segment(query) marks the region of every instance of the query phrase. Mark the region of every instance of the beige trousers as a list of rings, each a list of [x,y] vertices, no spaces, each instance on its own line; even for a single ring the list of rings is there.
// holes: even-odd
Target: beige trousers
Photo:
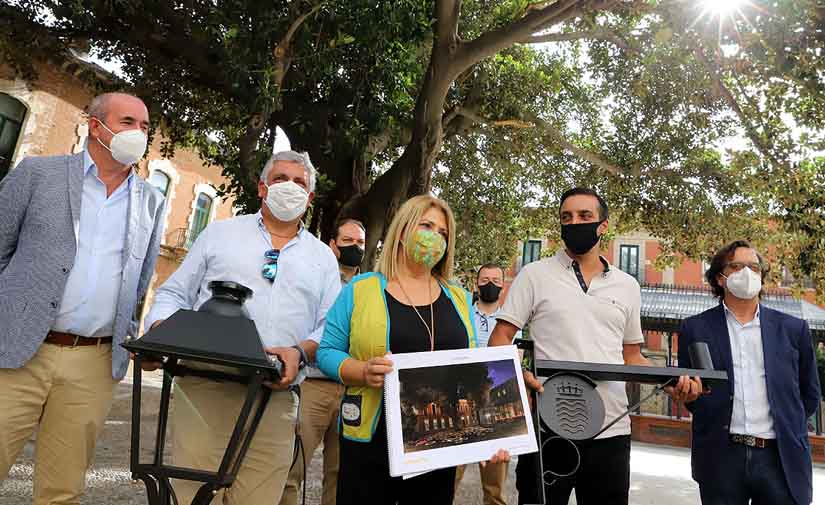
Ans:
[[[508,470],[508,462],[487,464],[483,467],[479,464],[479,468],[481,479],[483,494],[483,501],[484,505],[506,505],[506,501],[504,497],[504,487]],[[466,465],[456,466],[456,475],[455,488],[457,490],[464,473]]]
[[[170,417],[173,443],[172,458],[174,466],[217,472],[246,396],[246,386],[232,383],[222,383],[196,377],[182,377],[176,380],[175,396]],[[226,505],[275,505],[280,500],[292,460],[297,406],[297,399],[292,392],[273,391],[266,409],[232,487],[221,491],[211,503]],[[173,487],[180,504],[191,503],[202,483],[173,479]]]
[[[301,384],[301,394],[299,424],[298,432],[301,438],[307,464],[310,462],[317,447],[323,441],[323,487],[321,505],[335,505],[339,462],[338,416],[342,397],[344,393],[344,386],[332,380],[308,379]],[[303,455],[299,455],[298,460],[289,475],[280,505],[296,505],[300,503],[300,490],[303,477]]]
[[[0,480],[5,479],[24,446],[38,427],[35,448],[33,505],[78,505],[84,490],[86,471],[93,459],[96,440],[111,406],[116,381],[111,378],[111,343],[92,346],[65,347],[44,343],[31,360],[20,369],[0,369]]]

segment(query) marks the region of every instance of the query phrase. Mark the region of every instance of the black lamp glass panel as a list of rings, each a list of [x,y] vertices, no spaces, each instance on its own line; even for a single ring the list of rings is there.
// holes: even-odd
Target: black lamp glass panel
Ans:
[[[278,367],[271,362],[264,350],[262,342],[253,321],[239,317],[230,317],[186,310],[180,310],[158,326],[148,332],[140,339],[129,342],[123,345],[132,352],[141,352],[147,355],[155,355],[238,366],[249,366],[277,371]]]

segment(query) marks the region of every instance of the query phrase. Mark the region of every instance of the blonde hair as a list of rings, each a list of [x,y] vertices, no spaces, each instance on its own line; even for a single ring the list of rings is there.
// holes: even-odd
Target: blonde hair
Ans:
[[[377,270],[389,280],[395,279],[399,272],[399,256],[407,254],[405,245],[402,241],[410,240],[418,225],[424,213],[431,208],[437,208],[445,213],[447,224],[447,245],[445,253],[441,260],[433,267],[432,273],[442,281],[450,281],[453,275],[456,227],[453,212],[445,201],[430,195],[420,195],[407,200],[397,212],[390,225],[385,239]]]

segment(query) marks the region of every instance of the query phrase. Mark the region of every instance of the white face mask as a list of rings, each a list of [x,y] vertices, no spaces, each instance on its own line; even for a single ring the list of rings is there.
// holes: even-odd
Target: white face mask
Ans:
[[[745,300],[750,300],[757,296],[761,290],[762,286],[761,275],[746,267],[741,270],[734,273],[729,276],[721,275],[726,278],[726,287],[735,297]]]
[[[287,181],[273,184],[269,186],[265,202],[270,211],[274,217],[283,222],[290,222],[299,218],[305,211],[307,206],[309,195],[302,187],[291,181]]]
[[[143,156],[146,150],[148,140],[146,135],[139,129],[133,129],[122,131],[116,134],[105,125],[101,120],[97,121],[113,136],[108,147],[98,138],[98,142],[104,147],[111,152],[113,158],[117,161],[125,165],[132,165],[138,162]]]

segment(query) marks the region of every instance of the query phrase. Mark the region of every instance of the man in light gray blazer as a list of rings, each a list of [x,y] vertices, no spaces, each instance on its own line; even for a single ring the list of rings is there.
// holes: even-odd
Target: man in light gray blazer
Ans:
[[[128,368],[128,353],[119,345],[128,335],[137,336],[136,308],[152,277],[162,235],[164,196],[134,173],[133,166],[146,151],[149,123],[148,110],[141,100],[128,94],[110,93],[95,98],[89,106],[89,137],[84,152],[69,156],[26,158],[0,182],[0,479],[4,479],[33,431],[39,426],[35,449],[34,504],[78,504],[85,485],[85,473],[93,457],[96,437],[111,406],[114,388]]]

